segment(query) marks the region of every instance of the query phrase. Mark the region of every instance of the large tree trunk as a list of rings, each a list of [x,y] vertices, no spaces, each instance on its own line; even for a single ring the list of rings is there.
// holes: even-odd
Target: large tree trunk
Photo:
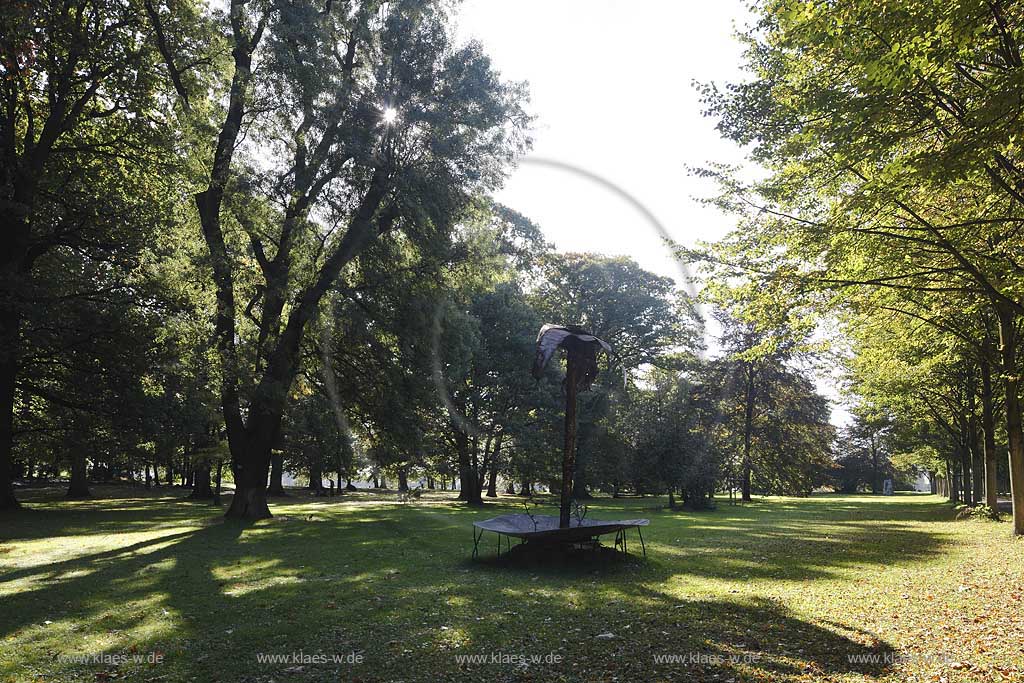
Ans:
[[[229,442],[232,458],[232,467],[235,483],[235,493],[225,516],[229,518],[251,520],[265,519],[271,516],[267,501],[267,485],[272,446],[276,443],[280,425],[280,412],[276,421],[263,405],[251,406],[250,426],[243,431],[242,438],[236,439],[236,443]],[[245,450],[236,451],[239,447]]]
[[[214,495],[211,483],[211,466],[209,462],[200,462],[195,465],[193,477],[193,490],[189,496],[190,499],[205,500],[213,499]]]
[[[991,510],[997,511],[998,502],[997,457],[996,453],[995,424],[993,402],[993,391],[991,373],[991,367],[987,357],[982,360],[981,366],[982,384],[982,425],[984,449],[985,497],[986,504]]]
[[[319,455],[315,455],[310,467],[309,484],[308,488],[318,493],[319,494],[323,489],[322,481],[323,477],[322,467]],[[338,487],[340,491],[341,488],[340,479],[340,474],[339,472]]]
[[[460,490],[458,499],[463,501],[472,506],[483,506],[478,476],[472,463],[469,438],[463,433],[457,430],[455,434],[456,448],[458,455]]]
[[[20,159],[18,150],[7,145],[16,138],[13,130],[5,131],[10,138],[4,140],[4,161],[0,166],[0,186],[13,191],[5,192],[0,210],[0,510],[11,510],[20,507],[13,490],[14,471],[13,462],[15,397],[22,345],[21,330],[23,322],[16,289],[30,279],[33,262],[29,255],[32,237],[31,218],[37,192],[36,175],[21,172],[31,167],[42,169],[54,142],[61,131],[53,128],[54,135],[41,135],[29,159]]]
[[[1006,428],[1009,448],[1009,470],[1013,511],[1014,535],[1024,535],[1024,434],[1022,434],[1022,409],[1020,397],[1020,369],[1017,363],[1016,317],[1013,311],[1001,306],[999,310],[1000,336],[1000,351],[1005,389]]]
[[[233,471],[235,482],[235,492],[225,517],[237,519],[256,520],[272,517],[267,502],[266,486],[270,455],[270,442],[255,446],[249,458],[233,460]],[[262,466],[259,460],[263,460]]]
[[[19,506],[14,495],[14,390],[17,377],[17,367],[18,329],[17,316],[6,310],[0,316],[0,373],[0,510],[13,510]]]
[[[398,492],[407,492],[409,491],[407,467],[398,467],[397,473],[398,481]]]
[[[80,446],[75,446],[71,461],[71,475],[66,498],[71,499],[87,499],[92,497],[88,485],[86,457]]]
[[[14,310],[9,310],[7,305],[0,301],[0,510],[11,510],[19,507],[13,488],[13,425],[18,357],[20,342],[20,318]],[[7,272],[2,272],[0,277],[8,277]],[[0,297],[8,294],[0,292]]]

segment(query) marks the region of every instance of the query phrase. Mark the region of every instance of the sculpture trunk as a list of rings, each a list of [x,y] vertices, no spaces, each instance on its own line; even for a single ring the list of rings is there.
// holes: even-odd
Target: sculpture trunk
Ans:
[[[566,395],[563,464],[562,473],[559,528],[570,528],[570,507],[575,466],[576,428],[576,414],[579,364],[575,353],[570,349],[566,354],[567,360],[567,367],[565,383]]]

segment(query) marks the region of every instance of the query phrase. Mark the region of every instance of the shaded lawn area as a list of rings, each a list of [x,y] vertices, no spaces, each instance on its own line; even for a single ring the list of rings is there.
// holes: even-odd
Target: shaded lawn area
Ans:
[[[1011,540],[1009,524],[954,520],[949,505],[933,496],[776,498],[699,513],[665,511],[663,499],[594,500],[589,518],[649,517],[646,559],[615,560],[593,555],[548,566],[494,558],[494,536],[485,537],[481,562],[471,562],[471,521],[522,509],[520,498],[506,497],[482,510],[468,510],[440,492],[406,504],[382,495],[351,493],[332,499],[293,498],[273,506],[275,519],[248,525],[223,521],[215,508],[181,499],[182,493],[96,488],[103,500],[64,502],[56,490],[36,492],[23,513],[0,515],[0,681],[469,681],[979,681],[1024,680],[1024,543]],[[102,661],[74,661],[97,654]]]

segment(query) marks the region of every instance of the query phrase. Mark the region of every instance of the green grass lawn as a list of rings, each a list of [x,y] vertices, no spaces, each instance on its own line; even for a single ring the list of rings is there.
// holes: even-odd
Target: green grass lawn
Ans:
[[[471,562],[471,521],[522,509],[519,499],[506,497],[482,510],[468,510],[441,493],[408,503],[360,492],[329,500],[300,496],[272,507],[276,518],[251,525],[223,522],[218,510],[165,493],[98,488],[96,501],[63,502],[58,491],[34,492],[24,512],[0,516],[0,681],[427,681],[470,680],[505,681],[975,681],[1024,680],[1024,543],[1011,540],[1009,524],[954,519],[949,505],[933,496],[776,498],[699,513],[665,511],[663,499],[595,500],[589,518],[648,517],[647,559],[611,560],[599,554],[550,566],[494,560],[494,536],[485,537],[482,561]],[[267,657],[296,657],[293,661],[266,663]],[[102,662],[74,661],[96,655]]]

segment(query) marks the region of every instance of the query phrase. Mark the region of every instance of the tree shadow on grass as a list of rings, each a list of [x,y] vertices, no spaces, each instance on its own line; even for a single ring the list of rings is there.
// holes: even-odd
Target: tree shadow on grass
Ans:
[[[93,680],[98,673],[118,674],[120,680],[240,682],[296,681],[583,680],[712,680],[787,681],[853,673],[874,677],[885,672],[883,655],[892,647],[839,625],[815,624],[792,615],[779,603],[766,600],[679,599],[660,590],[668,578],[683,573],[726,576],[733,547],[725,546],[693,563],[667,553],[666,535],[682,532],[666,528],[647,541],[650,559],[581,563],[564,567],[470,563],[469,521],[480,512],[397,505],[304,507],[285,505],[276,519],[249,525],[214,520],[199,528],[66,560],[56,566],[17,570],[17,579],[35,579],[30,588],[5,598],[0,630],[10,651],[0,662],[17,673],[31,661],[36,671],[58,680]],[[98,641],[107,653],[160,651],[164,663],[117,666],[58,663],[56,654],[86,654]],[[299,654],[358,655],[361,663],[262,663],[258,657]],[[834,560],[823,546],[811,546],[820,555],[802,558],[796,569],[811,578],[824,574]],[[466,661],[463,654],[489,658],[493,654],[542,658],[539,662]],[[80,522],[116,523],[104,511],[88,511]],[[761,531],[747,528],[745,542],[755,542]],[[861,561],[883,561],[869,552]],[[778,531],[795,536],[801,529]]]
[[[69,501],[63,499],[64,489],[51,488],[32,491],[34,496],[22,498],[23,506],[20,510],[0,512],[0,542],[29,539],[109,534],[139,531],[146,532],[162,528],[176,528],[204,517],[215,518],[222,514],[222,508],[213,507],[208,501],[192,501],[187,498],[189,490],[165,488],[156,489],[113,487],[99,487],[92,499]]]

